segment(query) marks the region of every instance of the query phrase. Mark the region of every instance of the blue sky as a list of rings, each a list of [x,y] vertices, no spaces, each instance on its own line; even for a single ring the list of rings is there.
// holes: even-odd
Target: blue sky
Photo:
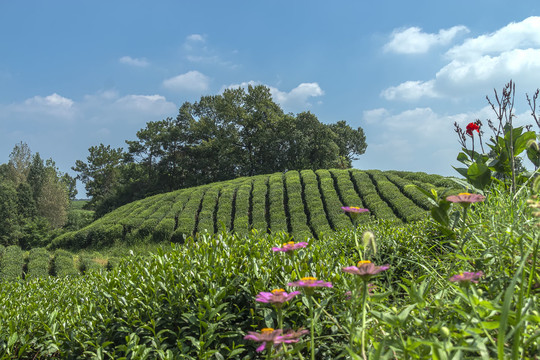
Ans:
[[[517,84],[516,110],[518,123],[533,123],[524,97],[540,87],[540,16],[540,3],[535,0],[510,3],[501,1],[319,1],[315,0],[233,1],[0,1],[0,163],[6,162],[14,145],[22,140],[45,158],[53,158],[61,170],[74,174],[70,169],[78,159],[85,160],[89,147],[100,143],[123,148],[147,122],[175,116],[182,102],[196,101],[203,95],[217,94],[227,87],[261,83],[270,87],[275,100],[287,112],[312,111],[325,124],[345,120],[353,127],[361,126],[366,132],[368,149],[353,166],[362,169],[396,169],[453,175],[458,174],[452,169],[459,147],[452,123],[466,124],[477,118],[494,118],[485,98],[512,78]],[[83,187],[79,185],[80,197],[84,197]]]

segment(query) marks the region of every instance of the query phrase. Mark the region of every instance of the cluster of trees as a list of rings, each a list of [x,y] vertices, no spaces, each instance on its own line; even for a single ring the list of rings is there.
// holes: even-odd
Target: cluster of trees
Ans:
[[[367,146],[362,128],[352,129],[344,120],[331,124],[322,124],[311,112],[303,112],[296,115],[284,112],[272,99],[269,88],[262,86],[249,86],[247,91],[241,88],[225,90],[221,95],[201,97],[200,102],[186,102],[180,107],[178,117],[147,123],[146,127],[137,132],[137,140],[127,141],[127,150],[102,145],[90,147],[86,162],[78,160],[72,169],[80,174],[76,177],[84,183],[91,200],[89,206],[96,210],[96,216],[100,216],[123,204],[153,194],[240,177],[292,170],[330,168],[350,168],[353,160],[365,152]]]
[[[7,245],[18,245],[25,249],[44,245],[48,239],[51,230],[60,228],[66,224],[68,207],[70,199],[74,199],[77,193],[75,186],[76,179],[62,173],[57,169],[53,160],[43,160],[38,153],[32,154],[27,144],[21,142],[15,146],[9,158],[8,163],[0,165],[0,244]]]

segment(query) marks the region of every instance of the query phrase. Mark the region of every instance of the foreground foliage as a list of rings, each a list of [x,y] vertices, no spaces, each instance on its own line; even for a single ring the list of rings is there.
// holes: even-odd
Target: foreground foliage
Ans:
[[[130,256],[110,272],[89,270],[86,275],[55,278],[32,277],[25,282],[16,281],[2,282],[0,293],[0,350],[3,358],[59,357],[66,358],[252,359],[257,357],[257,343],[243,339],[249,331],[258,332],[263,328],[278,328],[281,321],[284,329],[310,329],[310,335],[289,347],[291,356],[309,355],[314,341],[314,353],[319,359],[360,358],[362,349],[368,358],[430,358],[447,359],[470,358],[537,358],[540,354],[540,318],[538,311],[539,266],[537,261],[539,236],[536,223],[526,202],[530,195],[525,188],[514,199],[505,192],[494,188],[484,202],[472,205],[455,238],[442,236],[429,219],[401,225],[383,220],[359,225],[357,230],[351,229],[309,240],[307,246],[291,253],[273,252],[272,248],[288,242],[290,238],[284,234],[260,235],[256,231],[244,237],[227,233],[203,234],[150,256]],[[333,287],[314,291],[310,296],[298,295],[284,306],[281,314],[267,304],[254,301],[259,293],[281,288],[308,275],[332,283]],[[341,269],[357,264],[360,255],[367,256],[374,264],[388,264],[389,268],[370,281],[369,294],[359,302],[347,292],[356,294],[357,278]],[[363,231],[370,229],[375,235],[377,251],[356,241]],[[462,272],[480,273],[477,284],[452,282]],[[357,322],[364,311],[367,315],[364,322]]]

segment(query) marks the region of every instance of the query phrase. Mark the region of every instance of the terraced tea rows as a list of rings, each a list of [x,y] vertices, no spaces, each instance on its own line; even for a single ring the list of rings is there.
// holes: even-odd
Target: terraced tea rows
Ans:
[[[409,172],[366,170],[313,170],[308,170],[262,175],[206,185],[154,196],[128,204],[110,213],[81,230],[64,234],[53,241],[51,248],[63,247],[84,248],[90,246],[105,246],[118,241],[133,242],[153,240],[181,242],[187,236],[200,232],[214,233],[222,229],[244,234],[254,229],[262,233],[285,231],[297,238],[316,237],[323,233],[352,227],[351,218],[341,210],[341,206],[355,206],[368,208],[371,212],[360,219],[365,222],[375,219],[386,219],[398,223],[419,220],[425,216],[430,205],[426,198],[414,185],[427,189],[455,187],[455,183],[443,176]]]
[[[27,279],[42,278],[50,276],[64,277],[65,276],[83,274],[90,271],[114,267],[113,263],[116,258],[111,258],[112,262],[101,264],[89,257],[75,257],[67,251],[62,249],[58,249],[52,253],[43,248],[35,248],[30,250],[26,257],[24,253],[19,246],[13,245],[6,247],[0,245],[0,281],[5,280],[12,281],[20,279]]]

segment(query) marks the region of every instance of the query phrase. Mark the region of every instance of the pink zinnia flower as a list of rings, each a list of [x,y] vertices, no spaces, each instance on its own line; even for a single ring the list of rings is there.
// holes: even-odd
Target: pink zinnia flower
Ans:
[[[320,287],[327,287],[331,288],[332,286],[331,282],[326,282],[322,280],[317,280],[317,278],[313,277],[305,277],[295,282],[288,283],[288,286],[303,287],[307,288]]]
[[[348,207],[341,207],[342,210],[349,213],[360,213],[369,212],[369,210],[367,209],[356,207],[346,206]]]
[[[389,269],[390,265],[377,266],[372,263],[368,260],[364,260],[358,262],[357,266],[353,266],[347,267],[342,268],[342,271],[359,276],[365,281],[369,280],[373,276],[385,270]]]
[[[271,249],[275,252],[279,252],[279,251],[283,252],[287,252],[295,250],[306,247],[309,244],[306,242],[295,243],[294,241],[289,241],[291,242],[284,243],[281,248],[279,247],[274,247]]]
[[[481,202],[485,200],[485,196],[479,194],[461,193],[457,195],[448,196],[446,199],[447,201],[455,203],[467,204],[467,205],[471,203]]]
[[[260,333],[249,331],[247,335],[243,338],[247,340],[252,340],[258,342],[263,342],[255,351],[259,352],[263,351],[267,347],[267,343],[270,347],[273,343],[275,345],[283,342],[280,335],[282,334],[282,329],[263,328]]]
[[[302,329],[296,330],[298,331],[290,330],[285,334],[281,336],[280,335],[278,340],[282,342],[283,343],[289,344],[290,343],[294,343],[298,342],[300,337],[304,335],[309,333],[309,331],[301,328]]]
[[[456,275],[452,276],[449,280],[452,282],[456,282],[462,284],[468,284],[472,282],[474,283],[478,283],[478,279],[484,275],[485,274],[481,271],[475,273],[473,272],[464,272],[458,275]]]
[[[257,295],[256,301],[266,303],[271,303],[277,306],[281,306],[285,302],[289,301],[297,295],[300,294],[300,291],[295,291],[288,294],[284,289],[276,289],[269,292],[261,292]]]

